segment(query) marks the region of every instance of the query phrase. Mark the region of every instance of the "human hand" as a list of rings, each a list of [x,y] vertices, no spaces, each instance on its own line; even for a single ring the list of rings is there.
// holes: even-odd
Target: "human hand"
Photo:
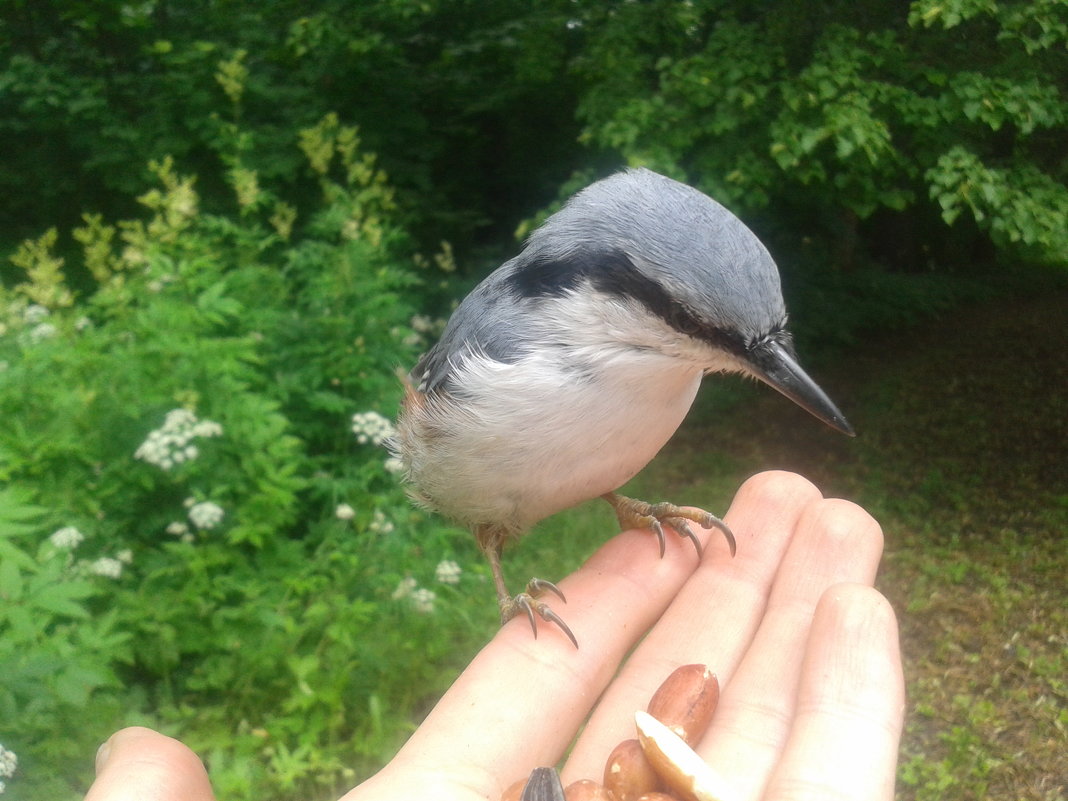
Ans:
[[[836,798],[892,799],[898,740],[903,718],[904,692],[894,615],[887,602],[871,586],[883,547],[880,527],[865,511],[848,502],[822,499],[816,488],[797,475],[766,472],[744,483],[725,518],[738,538],[738,555],[731,560],[724,539],[715,532],[699,531],[706,553],[700,567],[692,548],[681,540],[662,560],[645,532],[627,531],[609,541],[579,570],[558,584],[567,594],[566,617],[581,643],[577,652],[563,634],[547,626],[535,641],[524,619],[510,621],[476,657],[394,759],[375,776],[346,794],[341,801],[408,798],[454,801],[498,799],[503,789],[538,765],[555,765],[588,719],[562,771],[564,785],[579,778],[601,779],[605,758],[619,741],[634,737],[633,712],[644,709],[656,687],[680,664],[702,662],[718,674],[723,689],[713,722],[697,750],[737,793],[737,799]],[[98,759],[98,776],[86,801],[121,801],[151,797],[164,801],[203,801],[213,798],[206,774],[193,753],[176,741],[145,729],[126,729],[113,736]]]

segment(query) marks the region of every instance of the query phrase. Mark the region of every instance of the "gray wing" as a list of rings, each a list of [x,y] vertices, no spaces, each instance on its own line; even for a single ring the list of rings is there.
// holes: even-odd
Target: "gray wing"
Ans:
[[[505,286],[506,278],[515,260],[500,267],[476,287],[463,301],[451,317],[438,343],[422,356],[410,374],[412,381],[421,392],[440,390],[455,391],[449,384],[454,369],[466,357],[474,353],[505,363],[513,363],[522,356],[526,349],[523,345],[522,329],[525,316],[522,306],[524,299],[518,297]]]

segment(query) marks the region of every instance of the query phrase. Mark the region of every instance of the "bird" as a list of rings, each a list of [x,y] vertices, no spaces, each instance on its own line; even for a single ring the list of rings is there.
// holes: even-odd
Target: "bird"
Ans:
[[[408,375],[391,445],[415,503],[469,528],[490,564],[502,624],[524,613],[537,638],[537,617],[558,627],[578,647],[577,637],[543,596],[550,592],[566,604],[565,595],[550,581],[532,577],[523,593],[510,594],[501,568],[502,548],[541,520],[587,500],[603,498],[612,505],[622,528],[651,528],[665,554],[664,524],[702,549],[688,522],[722,530],[734,555],[737,541],[727,525],[711,513],[666,503],[647,503],[616,492],[654,458],[685,419],[705,375],[738,372],[766,383],[839,432],[853,436],[853,429],[833,402],[799,365],[790,333],[778,269],[766,246],[734,214],[700,190],[645,168],[628,168],[601,179],[575,194],[530,235],[518,254],[490,273],[457,305],[436,344],[423,354]]]

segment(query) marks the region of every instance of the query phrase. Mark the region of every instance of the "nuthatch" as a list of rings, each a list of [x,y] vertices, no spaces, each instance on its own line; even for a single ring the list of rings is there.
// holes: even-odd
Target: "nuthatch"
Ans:
[[[411,373],[394,444],[417,502],[471,528],[490,563],[503,623],[523,611],[537,636],[535,614],[559,626],[577,646],[574,635],[560,617],[535,595],[546,590],[564,596],[552,583],[533,578],[523,593],[511,597],[503,579],[500,562],[502,546],[543,518],[589,499],[601,497],[612,503],[622,526],[653,528],[664,552],[663,522],[701,548],[686,520],[722,530],[734,554],[735,539],[724,523],[707,512],[633,500],[615,493],[653,458],[684,420],[705,374],[734,371],[759,378],[841,433],[854,433],[838,408],[796,362],[776,265],[758,238],[723,206],[693,188],[642,168],[601,179],[576,195],[530,236],[521,252],[484,279],[456,309],[437,344],[421,358]]]

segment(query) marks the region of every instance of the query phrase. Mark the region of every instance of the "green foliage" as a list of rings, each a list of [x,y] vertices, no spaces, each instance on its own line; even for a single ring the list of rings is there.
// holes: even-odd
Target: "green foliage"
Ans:
[[[919,0],[908,9],[874,3],[780,4],[758,11],[750,4],[718,2],[617,4],[585,11],[589,41],[579,68],[587,81],[579,111],[586,124],[584,140],[619,152],[631,164],[643,164],[695,181],[745,215],[757,218],[768,206],[785,252],[796,252],[803,239],[830,234],[837,239],[889,236],[913,263],[925,251],[939,253],[940,226],[932,225],[933,213],[952,226],[964,215],[998,245],[1033,259],[1063,266],[1068,263],[1068,198],[1063,147],[1068,121],[1068,64],[1062,56],[1068,39],[1068,6],[1048,0],[1012,2]],[[852,253],[839,251],[837,263],[851,267]]]
[[[434,271],[428,258],[416,269],[407,238],[395,222],[393,190],[352,129],[331,115],[299,134],[323,197],[317,209],[303,217],[263,186],[235,124],[232,148],[221,153],[237,204],[231,211],[205,213],[192,177],[181,175],[169,157],[149,165],[158,185],[139,196],[147,216],[111,223],[90,214],[73,234],[82,254],[67,260],[92,277],[87,289],[71,288],[56,248],[57,230],[26,243],[12,259],[22,280],[0,294],[0,474],[0,669],[0,742],[17,753],[27,776],[16,778],[27,798],[70,796],[86,787],[87,754],[120,723],[147,721],[186,738],[210,759],[219,792],[227,797],[301,797],[324,792],[381,763],[409,728],[410,718],[443,688],[442,664],[472,630],[463,610],[467,595],[435,582],[435,563],[475,556],[466,538],[435,527],[411,508],[380,447],[401,391],[395,370],[413,361],[432,325],[414,316],[408,293]],[[246,77],[237,58],[218,67],[236,104]],[[453,613],[431,615],[436,593]]]
[[[248,146],[246,167],[285,191],[288,201],[303,210],[314,207],[317,195],[294,143],[295,131],[311,126],[329,109],[359,124],[368,149],[380,154],[401,194],[403,215],[426,248],[443,238],[464,242],[491,224],[496,235],[553,195],[575,158],[574,82],[567,74],[566,18],[523,0],[475,4],[445,0],[418,3],[333,0],[316,3],[205,2],[124,4],[108,0],[83,0],[75,4],[14,3],[0,28],[0,233],[37,234],[41,219],[70,226],[87,206],[114,216],[134,213],[128,201],[144,184],[143,164],[170,155],[205,178],[201,193],[209,209],[226,208],[227,190],[218,177],[218,151],[236,121]]]
[[[69,548],[57,536],[38,542],[34,536],[49,511],[32,503],[29,492],[13,488],[0,489],[0,655],[0,672],[5,677],[0,690],[0,718],[15,723],[4,725],[6,744],[20,754],[23,771],[40,771],[47,778],[57,766],[83,760],[85,744],[78,737],[61,735],[80,716],[91,701],[102,722],[117,720],[119,680],[115,668],[130,659],[130,635],[122,630],[118,610],[102,608],[93,614],[94,605],[109,596],[109,580],[94,574],[94,564],[83,561],[75,562]],[[45,780],[43,789],[54,791],[59,788]],[[27,742],[38,746],[29,752],[21,750]]]
[[[954,146],[927,171],[931,195],[939,204],[946,222],[952,224],[962,212],[968,212],[977,223],[989,229],[996,242],[1006,246],[1022,244],[1040,253],[1060,256],[1068,253],[1068,192],[1047,175],[1028,165],[1014,170],[989,168],[974,154],[960,146]]]
[[[91,0],[70,9],[20,3],[0,40],[0,142],[0,247],[13,247],[12,231],[39,236],[40,220],[72,223],[86,205],[119,216],[130,214],[128,199],[145,183],[141,165],[171,155],[206,178],[198,188],[207,209],[225,208],[231,200],[217,161],[254,196],[251,175],[285,192],[287,209],[308,213],[320,197],[293,138],[331,109],[358,123],[367,149],[377,153],[398,188],[393,215],[427,247],[447,237],[466,254],[499,245],[519,220],[552,200],[571,173],[589,178],[620,163],[645,164],[700,185],[751,221],[784,262],[813,242],[823,246],[825,262],[842,268],[873,260],[911,274],[938,264],[973,270],[990,262],[986,241],[1038,262],[1064,265],[1065,162],[1068,13],[1061,0],[922,0],[898,5],[879,2],[780,3],[759,5],[732,0],[575,3],[562,0],[527,2],[320,3],[312,10],[288,3],[186,3],[179,13],[159,3],[136,7]],[[995,187],[1005,203],[973,199],[979,187]]]
[[[72,295],[63,284],[63,276],[61,271],[63,260],[52,255],[51,251],[57,241],[58,231],[52,227],[39,239],[24,242],[11,258],[11,262],[17,267],[22,269],[29,280],[15,288],[33,301],[46,306],[58,307],[72,305]]]

